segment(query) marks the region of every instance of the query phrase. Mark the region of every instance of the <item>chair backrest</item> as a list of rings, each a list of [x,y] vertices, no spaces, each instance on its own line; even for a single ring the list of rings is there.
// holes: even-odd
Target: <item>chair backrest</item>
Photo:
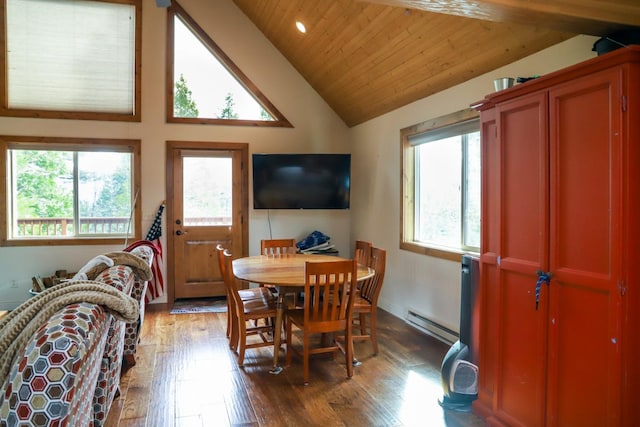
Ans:
[[[224,253],[225,249],[221,244],[217,244],[216,249],[219,267],[221,275],[224,281],[225,270]]]
[[[304,307],[305,327],[316,332],[326,332],[346,329],[347,320],[352,318],[354,297],[353,299],[351,289],[356,290],[357,270],[357,263],[353,260],[343,260],[339,261],[315,262],[305,262],[305,288]]]
[[[293,238],[289,239],[273,239],[261,240],[261,255],[265,255],[265,249],[269,250],[271,256],[271,249],[274,255],[286,255],[288,251],[293,250],[293,254],[297,251],[296,244],[296,240]]]
[[[371,251],[371,255],[368,266],[374,270],[375,272],[374,276],[364,281],[360,287],[360,296],[370,302],[374,307],[377,306],[377,300],[384,280],[386,265],[386,251],[380,248],[372,247]]]
[[[223,279],[229,295],[232,299],[232,303],[237,307],[242,307],[242,301],[239,294],[236,280],[237,280],[233,274],[232,266],[232,262],[233,258],[231,253],[226,249],[222,251],[223,275]],[[242,310],[238,310],[238,314],[241,314]]]
[[[357,263],[361,265],[368,266],[369,262],[371,249],[372,247],[372,243],[365,241],[359,240],[355,240],[355,247],[354,258],[356,259]]]

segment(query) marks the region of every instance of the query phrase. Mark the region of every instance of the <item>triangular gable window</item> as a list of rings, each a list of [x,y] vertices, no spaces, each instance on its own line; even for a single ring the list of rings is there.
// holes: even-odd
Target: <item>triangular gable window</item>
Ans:
[[[194,123],[206,123],[232,125],[247,125],[292,127],[287,120],[230,59],[178,4],[174,0],[168,10],[167,56],[171,59],[167,72],[167,93],[169,94],[167,102],[167,122]]]

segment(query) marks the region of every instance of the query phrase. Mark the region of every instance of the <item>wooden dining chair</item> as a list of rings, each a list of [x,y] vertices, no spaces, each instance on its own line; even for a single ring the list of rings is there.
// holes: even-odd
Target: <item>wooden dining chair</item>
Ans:
[[[261,250],[260,254],[265,256],[265,249],[269,251],[269,257],[273,253],[274,257],[279,255],[283,256],[289,253],[296,253],[297,249],[296,244],[296,240],[292,238],[288,239],[267,239],[261,240]]]
[[[372,243],[367,241],[357,240],[355,242],[354,257],[358,264],[366,266],[368,265],[372,246]]]
[[[352,323],[354,295],[355,283],[357,279],[357,263],[353,260],[339,260],[341,261],[311,262],[305,262],[305,288],[304,308],[286,310],[286,336],[288,340],[286,359],[287,366],[291,364],[293,353],[303,358],[303,379],[306,386],[309,382],[309,355],[330,352],[334,354],[340,350],[344,351],[347,375],[350,379],[353,374],[352,357],[353,359]],[[324,346],[322,342],[319,346],[311,348],[310,335],[317,334],[338,333],[343,332],[346,338],[344,347],[334,340]],[[292,331],[294,324],[302,331],[303,338],[302,351],[294,347]]]
[[[224,256],[225,249],[220,243],[216,247],[217,256],[221,275],[225,284],[227,299],[227,320],[226,337],[229,338],[229,347],[236,351],[238,345],[237,322],[237,316],[235,312],[236,308],[229,288],[226,284],[225,276],[227,269],[227,267]],[[273,300],[274,298],[266,288],[249,288],[247,289],[238,289],[238,294],[241,300],[245,301],[269,299]]]
[[[288,254],[294,254],[297,252],[296,241],[294,238],[286,238],[282,239],[265,239],[261,240],[261,255],[266,255],[265,251],[268,251],[268,256],[285,256]],[[292,294],[286,298],[288,299],[287,305],[291,305],[296,306],[298,302],[297,294]],[[268,287],[273,292],[275,292],[275,287],[269,285],[259,284],[260,287]]]
[[[259,293],[257,298],[246,300],[241,297],[238,282],[232,271],[232,255],[225,249],[223,253],[224,269],[224,280],[233,303],[233,310],[232,315],[236,318],[231,333],[230,342],[237,342],[238,366],[244,366],[245,353],[247,349],[273,346],[274,327],[276,314],[276,302],[269,292]],[[249,342],[248,337],[256,334],[261,339]]]
[[[360,334],[354,334],[352,338],[355,341],[370,340],[373,347],[374,354],[378,354],[377,325],[377,305],[379,294],[383,284],[384,280],[386,265],[386,251],[380,248],[372,247],[368,266],[376,272],[371,278],[365,280],[361,283],[356,297],[354,301],[354,306],[353,310],[355,318],[359,326],[354,330]],[[367,317],[369,317],[369,324],[367,328]]]

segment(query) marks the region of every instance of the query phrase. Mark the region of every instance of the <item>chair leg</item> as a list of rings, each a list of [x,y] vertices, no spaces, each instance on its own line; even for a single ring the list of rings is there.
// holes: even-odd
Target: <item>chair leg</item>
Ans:
[[[370,335],[373,348],[375,356],[376,354],[377,356],[379,349],[378,351],[377,330],[377,313],[375,309],[370,313]]]
[[[234,351],[238,350],[239,336],[239,323],[236,311],[235,306],[231,306],[230,326],[230,330],[229,347]]]
[[[290,342],[288,337],[291,337],[292,331],[292,322],[291,322],[287,320],[285,323],[285,334],[288,339],[286,346],[286,351],[285,362],[286,366],[290,366],[291,365],[292,357],[292,343]],[[279,349],[274,349],[274,351],[279,351]]]
[[[309,384],[309,373],[310,343],[310,339],[309,334],[303,333],[303,378],[304,384],[305,386]]]
[[[359,313],[359,323],[361,334],[362,335],[366,335],[366,317],[365,313]]]
[[[345,357],[345,361],[347,372],[347,377],[350,378],[353,376],[353,362],[354,358],[353,341],[352,327],[348,325],[345,335],[345,344],[346,348]]]
[[[288,348],[288,339],[289,335],[287,332],[286,325],[286,321],[284,320],[283,319],[280,332],[281,336],[280,343],[280,348],[277,349],[274,348],[274,351],[280,351],[281,346],[286,344]],[[276,320],[275,318],[271,318],[271,323],[273,326],[274,331],[273,332],[275,338],[275,330]]]
[[[238,325],[239,332],[238,353],[238,365],[243,368],[246,348],[246,342],[247,338],[246,333],[246,325]]]
[[[230,339],[231,333],[231,316],[232,318],[231,309],[231,301],[230,303],[231,298],[228,292],[227,293],[227,320],[226,337]]]

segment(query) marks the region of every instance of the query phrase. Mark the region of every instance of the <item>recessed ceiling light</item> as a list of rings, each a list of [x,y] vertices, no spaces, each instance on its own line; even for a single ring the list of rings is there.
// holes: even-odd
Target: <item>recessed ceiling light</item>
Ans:
[[[304,24],[300,21],[296,21],[296,27],[300,33],[306,33],[306,28]]]

